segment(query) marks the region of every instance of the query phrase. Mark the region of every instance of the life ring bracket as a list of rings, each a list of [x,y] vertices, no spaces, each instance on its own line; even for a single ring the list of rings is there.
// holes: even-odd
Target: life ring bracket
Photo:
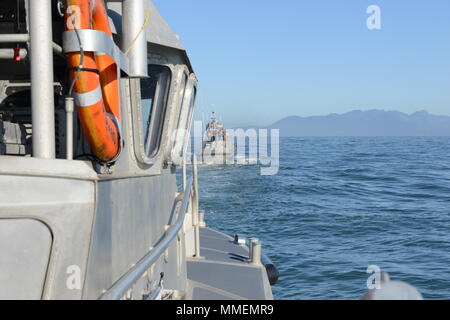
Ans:
[[[77,38],[77,32],[79,36],[85,52],[94,52],[97,54],[105,54],[111,57],[123,72],[128,75],[129,71],[129,59],[117,46],[111,38],[105,32],[91,29],[84,29],[80,30],[69,30],[63,32],[63,47],[64,53],[80,52],[80,44]]]

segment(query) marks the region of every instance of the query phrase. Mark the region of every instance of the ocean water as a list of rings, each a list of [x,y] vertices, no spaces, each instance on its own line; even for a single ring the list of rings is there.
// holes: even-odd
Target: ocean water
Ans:
[[[273,288],[274,298],[279,299],[358,299],[366,292],[367,270],[368,265],[376,265],[390,274],[391,279],[403,280],[417,287],[425,299],[450,299],[450,137],[347,138],[280,138],[280,166],[278,175],[261,177],[259,165],[206,166],[200,169],[200,208],[206,211],[205,219],[208,226],[229,234],[258,237],[262,240],[264,253],[277,265],[280,273],[279,282]]]

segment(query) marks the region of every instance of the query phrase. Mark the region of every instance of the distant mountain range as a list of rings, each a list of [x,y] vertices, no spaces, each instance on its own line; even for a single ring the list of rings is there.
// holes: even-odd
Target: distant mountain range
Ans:
[[[375,110],[365,111],[356,110],[343,114],[332,114],[324,116],[316,116],[306,117],[292,116],[284,118],[271,125],[270,128],[279,128],[281,136],[450,136],[450,116],[442,116],[432,115],[425,111],[420,111],[410,114],[394,111]]]

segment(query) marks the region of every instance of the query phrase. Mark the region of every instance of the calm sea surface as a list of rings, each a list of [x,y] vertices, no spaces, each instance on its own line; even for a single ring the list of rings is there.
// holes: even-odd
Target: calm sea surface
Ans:
[[[200,172],[201,208],[206,211],[205,219],[208,226],[230,234],[259,237],[263,242],[263,249],[280,270],[280,280],[273,288],[275,299],[358,299],[366,291],[367,269],[368,265],[378,265],[382,270],[390,273],[391,278],[405,281],[417,287],[425,299],[450,299],[450,138],[381,138],[280,138],[280,172],[273,176],[261,176],[259,166],[239,165],[212,167],[202,167]]]

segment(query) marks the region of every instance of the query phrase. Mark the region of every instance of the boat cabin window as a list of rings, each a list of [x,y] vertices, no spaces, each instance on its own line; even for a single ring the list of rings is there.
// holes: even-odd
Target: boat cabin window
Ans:
[[[177,123],[177,130],[175,131],[174,142],[172,148],[172,161],[177,165],[181,165],[181,161],[184,156],[184,152],[185,148],[189,145],[189,140],[194,107],[195,103],[196,93],[196,88],[194,79],[189,79],[187,83],[184,91],[184,95],[182,100],[181,107]]]
[[[187,73],[183,73],[180,85],[178,92],[179,96],[178,98],[179,104],[179,109],[178,118],[176,123],[177,125],[176,129],[180,129],[180,123],[182,116],[183,112],[183,107],[184,105],[187,92],[189,90],[188,85],[188,75]]]
[[[189,84],[187,89],[183,100],[182,107],[178,121],[178,129],[180,130],[184,130],[185,132],[189,133],[190,129],[190,124],[195,103],[196,93],[196,89],[195,85],[193,81],[189,81]]]
[[[171,72],[168,67],[156,65],[149,65],[148,70],[149,78],[143,79],[140,80],[140,89],[141,93],[140,104],[141,139],[140,143],[144,150],[145,157],[153,157],[158,151],[160,144],[164,117],[166,109],[170,84],[171,78]]]
[[[190,99],[190,103],[189,116],[185,125],[186,129],[190,131],[191,130],[193,115],[195,107],[196,98],[197,90],[197,89],[194,85],[193,90]]]

